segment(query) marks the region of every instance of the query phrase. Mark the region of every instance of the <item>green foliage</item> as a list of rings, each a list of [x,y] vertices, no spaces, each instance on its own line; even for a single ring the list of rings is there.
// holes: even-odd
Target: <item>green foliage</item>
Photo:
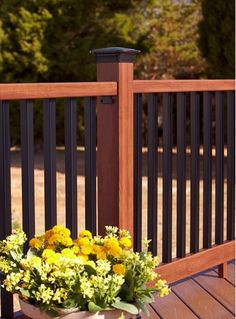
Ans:
[[[153,0],[151,6],[145,10],[145,20],[143,26],[145,31],[143,35],[143,47],[146,53],[140,61],[138,65],[141,72],[142,77],[147,78],[159,79],[178,78],[198,78],[204,74],[205,66],[205,62],[197,46],[198,32],[198,26],[201,16],[201,10],[199,0],[194,1]]]
[[[199,27],[200,31],[200,46],[205,57],[209,65],[208,73],[210,77],[217,78],[234,78],[235,74],[234,60],[235,52],[235,27],[234,23],[235,19],[235,0],[201,0],[203,19],[201,22]]]
[[[157,0],[63,0],[2,0],[0,8],[0,74],[1,82],[63,82],[94,81],[96,77],[95,58],[88,52],[94,48],[116,46],[133,47],[141,50],[142,54],[137,58],[136,73],[140,78],[198,78],[205,74],[206,64],[197,47],[198,37],[198,25],[201,18],[201,9],[200,0],[187,1]],[[19,107],[15,105],[11,110],[11,122],[12,144],[20,144],[19,113]],[[35,140],[40,146],[42,142],[42,104],[38,101],[35,106]],[[59,102],[57,110],[57,144],[64,144],[64,139],[63,111],[62,102]],[[83,108],[80,101],[78,112],[78,128],[79,144],[83,143],[84,122],[83,117]],[[228,41],[220,47],[227,51]]]

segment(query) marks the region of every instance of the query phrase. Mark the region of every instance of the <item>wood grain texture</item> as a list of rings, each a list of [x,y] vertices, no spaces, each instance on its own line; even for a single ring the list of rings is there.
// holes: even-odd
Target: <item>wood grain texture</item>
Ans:
[[[235,80],[134,80],[133,83],[133,89],[134,93],[139,93],[172,92],[177,92],[210,91],[227,91],[234,90],[235,86]]]
[[[133,96],[132,91],[133,67],[133,63],[98,63],[97,68],[97,77],[98,81],[118,81],[118,95],[111,104],[103,104],[99,100],[97,109],[98,141],[98,212],[99,216],[98,231],[101,235],[104,231],[104,225],[115,225],[123,229],[129,230],[133,238]]]
[[[202,271],[213,267],[221,264],[225,262],[233,259],[235,254],[235,241],[231,241],[225,243],[221,245],[218,245],[206,250],[204,250],[198,253],[190,255],[186,257],[181,259],[177,259],[170,263],[161,265],[155,269],[161,276],[161,277],[166,279],[168,283],[171,283],[182,279]]]
[[[235,286],[235,262],[232,262],[228,263],[228,273],[227,280]]]
[[[79,83],[34,83],[12,84],[0,84],[0,100],[11,100],[30,99],[53,98],[77,97],[94,96],[112,96],[117,94],[117,82],[81,82]]]
[[[197,317],[172,291],[168,296],[166,296],[163,298],[156,297],[155,299],[155,303],[152,303],[151,305],[161,318],[166,319],[196,319]]]
[[[233,314],[234,314],[235,310],[235,291],[234,286],[227,281],[222,278],[217,277],[217,273],[212,270],[206,272],[202,274],[197,275],[193,277],[194,281],[196,282],[224,306],[226,308]]]
[[[161,319],[152,307],[150,305],[148,306],[147,307],[150,315],[148,316],[147,316],[142,313],[141,314],[141,318],[144,319]]]
[[[198,318],[207,319],[232,319],[235,317],[230,312],[213,297],[206,291],[195,282],[191,279],[186,281],[178,283],[179,284],[172,286],[172,290],[183,302],[187,304],[190,309],[196,314]]]

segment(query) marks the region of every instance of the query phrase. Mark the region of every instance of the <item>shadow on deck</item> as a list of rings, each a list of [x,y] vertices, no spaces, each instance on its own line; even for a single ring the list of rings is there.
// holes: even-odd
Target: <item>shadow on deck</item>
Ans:
[[[231,261],[228,265],[228,275],[227,279],[218,278],[218,275],[215,269],[211,269],[191,277],[187,278],[172,285],[170,295],[164,298],[156,298],[155,302],[149,307],[151,319],[195,319],[199,318],[204,319],[222,319],[235,318],[235,262]],[[145,316],[142,316],[142,318],[149,319]]]

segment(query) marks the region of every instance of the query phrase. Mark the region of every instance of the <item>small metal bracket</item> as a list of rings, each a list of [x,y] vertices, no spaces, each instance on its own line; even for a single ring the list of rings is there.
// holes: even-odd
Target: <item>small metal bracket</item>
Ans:
[[[110,96],[103,96],[105,97],[101,97],[100,102],[102,104],[114,104],[115,102],[115,101],[114,97]]]

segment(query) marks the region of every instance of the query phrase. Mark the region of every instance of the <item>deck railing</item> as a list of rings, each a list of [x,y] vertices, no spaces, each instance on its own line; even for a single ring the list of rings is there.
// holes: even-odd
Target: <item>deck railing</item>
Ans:
[[[133,62],[136,50],[115,48],[95,51],[97,62],[97,82],[85,83],[0,84],[0,239],[11,233],[12,217],[11,211],[10,144],[9,107],[11,100],[19,100],[21,105],[21,147],[23,228],[29,238],[35,234],[34,172],[33,107],[35,98],[43,100],[44,159],[45,229],[49,228],[57,222],[56,191],[56,98],[64,98],[66,203],[66,226],[71,229],[73,238],[77,235],[78,223],[76,154],[77,150],[76,135],[76,117],[77,107],[75,98],[84,97],[85,123],[85,226],[94,233],[103,233],[105,225],[115,225],[129,230],[134,240],[135,249],[140,251],[143,231],[144,215],[142,200],[142,131],[143,97],[147,95],[147,238],[152,238],[150,249],[156,254],[160,254],[158,243],[161,234],[163,264],[157,269],[170,283],[213,266],[221,265],[221,276],[225,276],[223,264],[234,257],[235,165],[235,127],[234,80],[183,80],[145,81],[133,79]],[[173,116],[173,105],[176,105],[177,115],[177,191],[176,254],[173,260],[172,233],[172,216]],[[191,194],[190,217],[190,236],[188,240],[186,229],[186,115],[190,112],[190,172]],[[216,133],[216,170],[215,179],[216,183],[215,240],[212,246],[212,148],[213,96],[214,102]],[[162,174],[162,220],[161,231],[158,225],[159,208],[158,203],[158,167],[160,163],[160,155],[158,151],[158,116],[161,107],[163,113]],[[203,116],[203,250],[199,245],[199,218],[201,211],[199,207],[201,108]],[[2,289],[1,296],[1,310],[2,318],[14,318],[12,297]],[[224,117],[227,116],[227,199],[224,198]],[[224,237],[224,204],[225,200],[227,204],[227,238]],[[186,239],[190,244],[190,253],[186,254]],[[96,165],[97,169],[98,182],[96,190]],[[96,198],[98,192],[98,208]]]

